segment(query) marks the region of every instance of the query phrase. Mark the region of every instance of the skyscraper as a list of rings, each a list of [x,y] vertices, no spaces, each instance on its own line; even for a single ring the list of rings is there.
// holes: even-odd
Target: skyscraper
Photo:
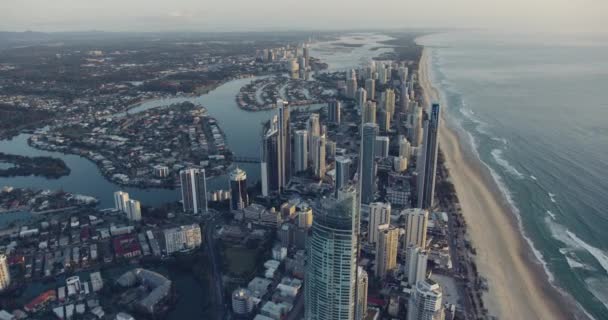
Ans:
[[[375,152],[375,156],[380,158],[384,158],[388,157],[389,151],[390,141],[388,136],[380,136],[376,137],[376,140],[374,148]]]
[[[425,280],[427,267],[428,255],[426,251],[414,245],[409,245],[406,250],[406,260],[408,276],[408,284],[413,286],[420,281]]]
[[[338,190],[349,183],[351,176],[351,170],[350,168],[352,163],[352,159],[342,156],[338,156],[335,161],[336,165],[335,185],[336,193],[337,195]]]
[[[409,125],[408,138],[412,145],[417,147],[420,146],[423,135],[422,132],[422,120],[423,116],[422,109],[416,102],[412,104],[412,113],[410,119],[411,120]]]
[[[409,142],[404,136],[400,136],[399,139],[399,156],[402,157],[409,159],[411,156],[411,146]]]
[[[308,245],[309,256],[306,268],[305,285],[305,320],[353,320],[355,316],[356,293],[357,287],[357,241],[354,198],[356,194],[352,194],[347,198],[340,200],[333,198],[322,200],[316,209]]]
[[[298,172],[304,171],[308,169],[308,132],[305,130],[296,130],[294,137],[294,155],[295,171]]]
[[[365,105],[368,100],[367,96],[367,92],[366,89],[362,88],[359,88],[357,91],[357,103],[362,111]]]
[[[387,74],[387,70],[385,65],[383,64],[385,63],[381,63],[377,66],[378,80],[379,84],[382,85],[386,84],[388,79]]]
[[[328,122],[336,124],[340,124],[341,110],[341,102],[337,100],[333,100],[328,103]]]
[[[355,71],[351,69],[350,76],[351,77],[347,77],[346,82],[346,96],[351,99],[355,99],[356,97],[357,89],[358,85]]]
[[[365,89],[367,92],[370,100],[374,100],[375,98],[375,80],[371,78],[370,78],[366,80],[365,85]]]
[[[192,212],[196,214],[201,213],[205,213],[208,211],[207,202],[207,192],[205,170],[203,169],[186,169],[180,171],[180,179],[182,196],[183,212]]]
[[[378,241],[376,244],[376,276],[382,279],[386,277],[391,272],[396,268],[399,233],[398,229],[387,224],[378,226]]]
[[[409,104],[410,100],[409,97],[409,93],[407,83],[403,83],[400,87],[400,100],[401,112],[407,113],[410,111],[409,108]]]
[[[324,178],[326,170],[326,139],[325,135],[320,135],[322,136],[317,136],[313,137],[312,156],[314,172],[316,177],[321,179]]]
[[[139,201],[131,199],[128,202],[128,207],[127,216],[129,220],[136,221],[140,221],[141,219],[141,206],[140,201]]]
[[[432,106],[430,118],[425,122],[423,136],[423,144],[417,164],[418,177],[418,207],[425,209],[432,209],[434,201],[435,182],[438,147],[438,135],[440,116],[440,108],[439,104],[433,104]]]
[[[303,50],[303,55],[305,62],[305,66],[308,67],[309,67],[310,61],[310,50],[308,46],[309,45],[304,45]]]
[[[358,267],[357,276],[358,279],[357,284],[357,299],[355,316],[355,320],[364,320],[367,314],[367,307],[368,285],[369,281],[367,272],[361,267]]]
[[[378,241],[378,227],[381,225],[388,224],[390,223],[391,207],[390,203],[375,202],[369,204],[369,211],[370,211],[368,227],[368,242],[371,244],[376,244]]]
[[[399,75],[399,80],[402,82],[400,83],[404,83],[407,81],[409,73],[409,71],[408,67],[402,67],[404,66],[398,68],[400,69],[398,71]]]
[[[320,124],[319,115],[318,113],[312,113],[310,115],[306,125],[307,126],[308,136],[309,158],[312,162],[312,159],[313,137],[317,137],[321,135],[321,128]]]
[[[292,165],[291,160],[292,151],[291,144],[291,133],[290,114],[290,110],[286,102],[281,99],[277,100],[278,114],[278,130],[279,152],[278,152],[280,160],[279,167],[280,191],[282,191],[287,185],[291,176]]]
[[[395,94],[393,89],[386,89],[384,93],[383,94],[383,100],[382,98],[384,108],[391,116],[395,114],[395,107],[396,99]]]
[[[125,192],[121,191],[118,191],[114,192],[114,197],[115,209],[122,212],[126,213],[128,209],[129,194]]]
[[[363,125],[360,158],[361,166],[360,164],[359,176],[361,188],[361,202],[367,204],[373,201],[374,197],[375,189],[376,172],[375,165],[375,156],[374,151],[376,139],[378,132],[378,126],[373,123],[366,123]]]
[[[391,126],[391,114],[384,108],[380,108],[377,112],[378,117],[377,117],[379,128],[381,132],[387,132],[390,130]]]
[[[405,209],[403,212],[406,217],[406,228],[404,248],[406,248],[410,245],[414,245],[421,248],[426,248],[426,240],[428,220],[428,211],[424,209],[416,208],[411,209]]]
[[[261,167],[260,176],[261,174],[262,195],[266,197],[272,192],[279,192],[281,184],[279,172],[281,167],[280,162],[282,159],[279,154],[279,138],[277,126],[278,118],[276,116],[268,122],[267,127],[262,136],[262,146]]]
[[[363,117],[363,123],[371,123],[376,124],[376,102],[372,101],[367,101],[364,105],[364,107],[362,111]]]
[[[249,205],[249,200],[247,190],[247,179],[246,172],[237,167],[230,174],[230,210],[241,210]]]
[[[7,257],[5,254],[0,254],[0,291],[4,291],[5,290],[10,286],[11,282],[11,277],[8,264]]]
[[[427,280],[418,282],[412,295],[410,298],[409,303],[407,320],[444,320],[444,315],[442,303],[442,294],[440,286],[432,280],[428,279]]]
[[[336,153],[337,145],[335,141],[332,141],[327,138],[327,134],[325,133],[322,135],[326,136],[326,158],[335,159],[336,155]]]

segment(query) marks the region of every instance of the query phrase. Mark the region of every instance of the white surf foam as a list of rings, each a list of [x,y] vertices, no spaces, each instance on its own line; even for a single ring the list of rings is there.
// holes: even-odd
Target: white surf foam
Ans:
[[[502,142],[504,145],[508,145],[508,141],[505,138],[493,137],[491,139],[498,142]]]
[[[520,172],[503,157],[503,150],[499,149],[494,149],[490,152],[496,162],[497,163],[502,167],[509,173],[519,179],[523,179],[524,175]]]
[[[565,257],[567,261],[567,262],[571,269],[577,268],[584,269],[589,269],[589,267],[583,263],[567,255]]]
[[[450,118],[460,132],[464,132],[468,137],[469,143],[472,148],[473,152],[479,161],[486,166],[498,187],[509,204],[518,222],[518,227],[520,232],[530,247],[533,253],[542,266],[550,282],[556,289],[564,294],[569,294],[560,287],[556,285],[554,275],[549,269],[544,257],[541,252],[537,250],[530,238],[525,233],[519,209],[513,199],[510,191],[504,183],[502,178],[494,169],[481,159],[476,140],[469,130],[465,130],[462,121],[456,117]],[[442,64],[433,66],[432,60],[440,60],[438,52],[433,52],[432,59],[428,59],[427,64],[428,69],[434,71],[429,73],[431,82],[439,92],[441,103],[449,108],[445,94],[444,88],[435,86],[437,82],[432,72],[438,72],[434,67],[441,69]],[[596,319],[578,302],[576,302],[577,306],[586,314],[589,319]],[[558,225],[547,216],[546,220],[553,224]],[[531,179],[536,180],[537,177],[531,176]]]
[[[591,277],[584,280],[588,288],[597,299],[608,309],[608,280],[604,278]]]
[[[589,252],[599,263],[608,274],[608,254],[602,250],[591,245],[590,245],[581,239],[575,234],[569,230],[566,230],[566,234],[573,240],[575,244]]]
[[[546,212],[554,221],[556,220],[556,216],[552,211],[548,210],[546,210]]]
[[[570,253],[574,251],[585,251],[592,255],[604,270],[604,271],[608,273],[608,253],[587,243],[571,231],[562,225],[550,219],[546,218],[545,221],[551,232],[553,238],[563,243],[566,247],[559,250],[567,258]],[[595,269],[591,266],[585,265],[587,269],[591,270]]]
[[[549,198],[550,196],[550,200],[552,203],[556,203],[557,202],[555,198],[556,196],[556,195],[550,192],[548,194]]]
[[[451,118],[460,132],[464,132],[467,135],[469,144],[472,148],[472,150],[477,159],[488,169],[494,181],[510,206],[512,211],[517,219],[519,232],[528,244],[536,258],[542,266],[550,282],[553,284],[555,283],[555,278],[553,274],[549,269],[547,264],[541,252],[535,247],[533,242],[527,235],[524,230],[522,221],[520,215],[520,211],[512,197],[510,190],[505,185],[501,176],[490,166],[486,162],[482,160],[479,151],[477,142],[473,135],[469,131],[464,129],[462,122],[456,117]],[[440,100],[443,105],[447,107],[443,110],[449,109],[448,99],[445,94],[444,88],[435,86],[436,82],[432,74],[439,71],[433,69],[432,59],[428,59],[426,66],[435,72],[429,72],[432,85],[434,85],[440,95]],[[556,289],[563,291],[560,287],[555,286]],[[460,110],[462,114],[462,108]]]

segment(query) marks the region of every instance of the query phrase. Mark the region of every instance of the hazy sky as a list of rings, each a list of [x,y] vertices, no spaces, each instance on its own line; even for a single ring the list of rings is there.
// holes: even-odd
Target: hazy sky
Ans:
[[[24,30],[51,31],[101,30],[112,31],[161,31],[166,30],[221,31],[320,29],[431,27],[449,27],[509,30],[608,32],[608,0],[384,0],[165,0],[0,0],[0,31],[20,31]]]

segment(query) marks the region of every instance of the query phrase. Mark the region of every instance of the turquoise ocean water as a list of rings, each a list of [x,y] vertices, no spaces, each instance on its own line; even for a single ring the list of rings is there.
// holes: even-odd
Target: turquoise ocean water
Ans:
[[[578,35],[574,36],[493,34],[481,32],[452,32],[421,37],[417,41],[429,49],[431,57],[429,61],[432,81],[442,94],[442,101],[450,119],[464,130],[481,160],[487,165],[521,221],[526,237],[531,241],[554,284],[571,294],[589,315],[597,319],[608,319],[608,35]]]

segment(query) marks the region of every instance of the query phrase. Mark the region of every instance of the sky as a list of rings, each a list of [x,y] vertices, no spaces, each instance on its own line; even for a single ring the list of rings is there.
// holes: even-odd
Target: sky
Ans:
[[[0,0],[0,31],[86,31],[91,30],[114,31],[246,31],[306,30],[389,28],[470,28],[506,31],[563,32],[608,32],[608,0],[382,0],[153,0]]]

